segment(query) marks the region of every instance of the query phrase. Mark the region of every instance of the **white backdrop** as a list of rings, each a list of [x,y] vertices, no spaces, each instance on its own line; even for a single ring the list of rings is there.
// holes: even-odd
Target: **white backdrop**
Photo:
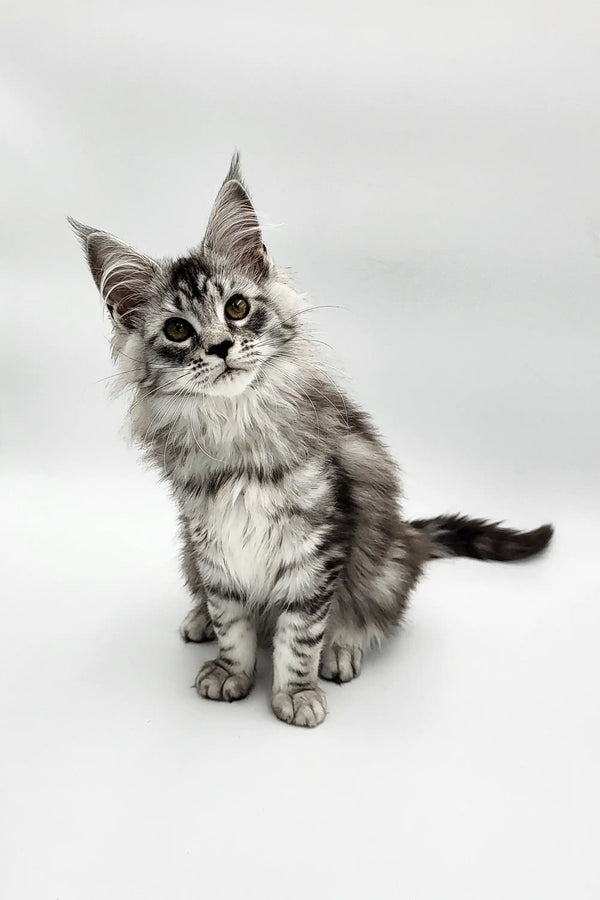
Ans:
[[[600,276],[600,17],[596,3],[202,2],[5,2],[1,25],[3,202],[0,212],[3,586],[0,631],[1,648],[4,896],[18,898],[274,898],[590,898],[598,896],[599,680],[598,520]],[[415,597],[404,633],[370,661],[356,684],[328,688],[330,715],[316,732],[286,727],[271,715],[268,702],[269,659],[263,655],[256,689],[246,702],[230,706],[204,702],[189,686],[211,647],[179,644],[176,628],[188,605],[176,564],[175,514],[156,476],[143,470],[119,433],[125,405],[108,399],[108,326],[65,215],[107,229],[151,254],[177,253],[198,242],[233,148],[237,146],[274,257],[292,269],[314,303],[344,306],[314,313],[326,355],[347,374],[351,392],[370,410],[406,473],[407,511],[414,516],[459,511],[505,519],[523,528],[553,520],[557,536],[548,556],[513,568],[458,560],[433,563]]]

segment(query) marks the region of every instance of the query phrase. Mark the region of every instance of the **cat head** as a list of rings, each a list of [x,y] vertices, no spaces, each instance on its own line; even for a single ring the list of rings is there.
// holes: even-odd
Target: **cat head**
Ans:
[[[115,353],[140,364],[129,379],[133,383],[148,385],[164,394],[239,395],[254,383],[265,365],[279,356],[297,331],[297,314],[304,305],[299,295],[289,288],[271,260],[264,245],[258,219],[240,173],[239,159],[236,153],[213,207],[202,243],[198,248],[175,260],[158,260],[149,258],[109,234],[69,219],[85,250],[90,270],[113,321]]]

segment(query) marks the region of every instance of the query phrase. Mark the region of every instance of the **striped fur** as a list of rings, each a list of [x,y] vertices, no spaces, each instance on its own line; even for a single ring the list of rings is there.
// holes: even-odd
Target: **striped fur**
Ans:
[[[410,525],[427,534],[431,543],[430,558],[438,558],[462,556],[483,560],[502,561],[510,562],[528,559],[545,549],[553,535],[552,525],[543,525],[534,530],[525,532],[512,529],[484,520],[455,515],[445,515],[429,519],[413,520]]]
[[[208,699],[234,701],[246,696],[252,687],[258,638],[271,641],[274,661],[273,711],[284,722],[311,727],[324,721],[327,705],[317,677],[345,683],[360,674],[364,651],[396,630],[426,560],[437,556],[466,555],[490,559],[517,559],[539,552],[551,537],[548,529],[522,534],[458,516],[408,522],[401,515],[399,475],[372,423],[335,385],[306,326],[307,304],[268,257],[236,157],[212,211],[204,241],[197,250],[177,260],[152,261],[106,234],[72,222],[85,248],[94,278],[110,309],[114,324],[113,350],[121,385],[130,389],[132,434],[169,484],[180,513],[183,569],[195,606],[181,626],[183,638],[194,641],[218,639],[218,656],[199,670],[197,691]],[[192,331],[181,343],[168,338],[164,324],[171,318],[183,319]],[[235,296],[249,303],[249,314],[238,321],[226,317],[227,300]]]

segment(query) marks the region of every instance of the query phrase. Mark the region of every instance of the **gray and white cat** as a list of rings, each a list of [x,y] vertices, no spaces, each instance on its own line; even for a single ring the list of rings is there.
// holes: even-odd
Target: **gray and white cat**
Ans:
[[[318,677],[346,683],[360,674],[364,651],[395,631],[402,618],[411,591],[428,559],[452,555],[494,560],[520,560],[542,551],[552,536],[551,525],[522,533],[479,520],[453,516],[407,522],[401,516],[399,478],[394,464],[366,415],[338,390],[304,326],[307,304],[269,258],[236,155],[213,207],[204,239],[197,249],[176,260],[151,260],[108,234],[70,220],[85,249],[91,272],[113,320],[113,354],[125,384],[132,389],[131,416],[134,435],[171,487],[180,514],[184,571],[195,605],[180,627],[183,638],[192,641],[218,640],[218,657],[202,666],[195,683],[201,696],[214,700],[238,700],[249,694],[254,678],[258,634],[272,642],[274,669],[272,707],[277,717],[294,725],[316,726],[326,718],[326,701]]]

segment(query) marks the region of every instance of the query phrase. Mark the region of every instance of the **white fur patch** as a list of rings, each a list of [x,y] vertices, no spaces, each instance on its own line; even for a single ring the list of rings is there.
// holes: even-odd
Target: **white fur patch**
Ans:
[[[328,490],[326,482],[315,482],[316,464],[308,463],[283,479],[281,484],[261,484],[256,480],[241,476],[228,481],[213,495],[205,491],[186,508],[192,535],[201,542],[203,555],[214,567],[226,572],[228,577],[250,602],[260,603],[284,598],[290,601],[309,592],[316,567],[316,551],[327,531],[327,526],[312,528],[302,516],[290,512],[290,498],[295,497],[300,508],[311,505]],[[302,567],[294,565],[302,561]]]

